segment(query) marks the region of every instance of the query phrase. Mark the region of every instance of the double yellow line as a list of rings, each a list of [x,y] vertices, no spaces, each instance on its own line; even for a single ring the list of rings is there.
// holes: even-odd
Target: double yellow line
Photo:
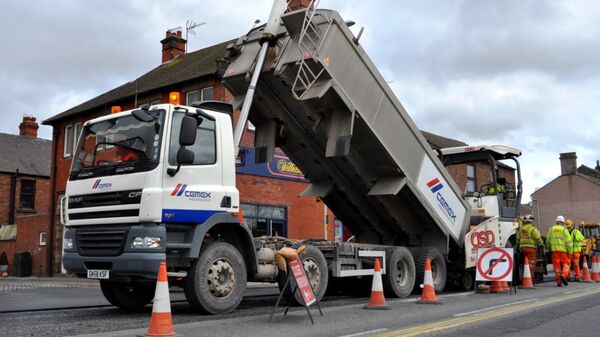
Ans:
[[[420,325],[391,331],[381,334],[376,335],[376,337],[387,337],[414,336],[448,329],[478,322],[511,314],[552,304],[566,301],[595,294],[600,292],[600,288],[592,288],[592,289],[562,296],[547,299],[504,307],[500,309],[488,311],[471,315],[446,320],[434,323]]]

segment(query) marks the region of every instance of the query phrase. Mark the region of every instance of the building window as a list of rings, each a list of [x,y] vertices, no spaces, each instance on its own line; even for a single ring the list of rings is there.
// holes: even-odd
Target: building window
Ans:
[[[467,164],[467,194],[472,194],[472,193],[477,191],[476,174],[475,165],[471,164]]]
[[[73,134],[74,134],[73,139],[73,155],[76,151],[78,142],[80,134],[81,134],[81,123],[78,123],[74,125]]]
[[[39,235],[39,245],[41,246],[45,246],[46,244],[46,232],[40,232]]]
[[[197,90],[189,92],[186,93],[186,105],[191,106],[191,104],[192,104],[199,101],[199,91]]]
[[[32,210],[35,209],[35,180],[21,179],[20,199],[20,203],[19,205],[20,209],[28,209]]]
[[[201,101],[204,101],[213,100],[213,87],[211,86],[212,87],[207,87],[202,89],[201,92]]]
[[[266,205],[260,205],[243,203],[240,205],[244,218],[244,223],[252,233],[254,237],[266,236],[287,236],[287,211],[285,207]]]
[[[73,145],[72,147],[73,140],[72,142],[73,136],[72,132],[73,126],[68,124],[65,128],[64,141],[64,152],[63,156],[66,157],[70,157]]]

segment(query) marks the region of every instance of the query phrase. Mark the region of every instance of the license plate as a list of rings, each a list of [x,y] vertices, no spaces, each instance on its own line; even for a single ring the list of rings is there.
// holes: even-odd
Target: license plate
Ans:
[[[109,279],[109,270],[88,270],[87,273],[87,278],[96,279]]]

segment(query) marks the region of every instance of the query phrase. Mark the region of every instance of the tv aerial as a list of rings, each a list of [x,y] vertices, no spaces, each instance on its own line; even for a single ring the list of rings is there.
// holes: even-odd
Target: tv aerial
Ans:
[[[205,25],[206,23],[207,22],[196,23],[195,21],[188,19],[186,22],[186,34],[185,38],[187,42],[188,40],[188,36],[191,32],[192,35],[196,35],[194,29],[199,26]],[[185,52],[187,54],[188,43],[186,43]]]

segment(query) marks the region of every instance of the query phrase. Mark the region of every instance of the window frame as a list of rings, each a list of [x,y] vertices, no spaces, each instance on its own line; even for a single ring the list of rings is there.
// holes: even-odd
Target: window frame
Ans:
[[[68,158],[72,156],[73,144],[72,146],[73,140],[72,142],[73,136],[73,126],[74,125],[70,124],[69,125],[65,125],[64,134],[63,155],[64,158]]]
[[[202,100],[202,98],[200,90],[194,90],[186,92],[186,100],[185,105],[190,106],[191,106],[192,103],[194,103],[194,102],[190,102],[189,96],[192,94],[197,94],[197,95],[200,99],[201,102]]]
[[[35,204],[36,184],[36,180],[34,179],[25,179],[21,178],[20,181],[19,202],[19,210],[34,211],[35,209]],[[31,192],[25,194],[23,186],[25,182],[32,182],[32,185]],[[24,207],[23,204],[24,196],[27,197],[31,197],[31,206],[33,207]]]
[[[167,154],[166,162],[171,166],[177,166],[177,162],[171,162],[171,151],[174,151],[175,159],[179,147],[175,148],[171,146],[174,143],[178,145],[179,131],[174,122],[174,117],[172,118],[170,135],[169,144],[168,143],[169,150]],[[181,167],[188,166],[208,166],[217,164],[218,160],[219,151],[218,150],[219,146],[217,134],[217,126],[218,120],[214,120],[216,121],[211,121],[214,123],[214,127],[211,131],[213,132],[214,150],[214,158],[211,163],[189,164],[182,164]],[[211,130],[199,124],[197,130],[198,133],[201,130]],[[177,132],[177,137],[174,136]],[[173,117],[176,115],[173,113]],[[198,115],[194,117],[199,117]]]
[[[208,86],[201,89],[200,90],[200,101],[204,101],[208,100],[205,97],[205,91],[210,89],[211,93],[210,101],[214,99],[214,91],[213,86]]]

